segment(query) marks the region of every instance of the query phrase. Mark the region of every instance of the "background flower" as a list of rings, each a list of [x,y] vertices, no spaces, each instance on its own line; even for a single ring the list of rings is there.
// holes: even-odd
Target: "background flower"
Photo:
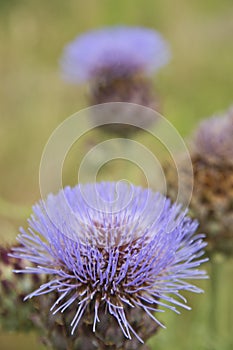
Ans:
[[[166,42],[159,33],[154,30],[141,27],[133,27],[122,26],[118,27],[111,27],[89,32],[79,36],[72,42],[65,47],[61,63],[62,69],[67,80],[74,82],[80,82],[92,79],[100,76],[107,71],[110,75],[119,76],[126,76],[141,72],[144,74],[150,74],[168,63],[170,56],[170,51]]]
[[[66,80],[75,83],[80,83],[84,81],[90,81],[89,92],[89,104],[92,105],[111,102],[128,102],[149,107],[156,110],[160,110],[160,100],[154,91],[152,83],[147,77],[166,64],[167,64],[170,58],[170,51],[167,43],[157,31],[141,27],[117,26],[115,27],[109,27],[85,33],[79,36],[72,42],[65,47],[61,60],[61,66],[63,75]],[[131,125],[114,124],[109,121],[108,116],[102,115],[103,123],[108,122],[101,130],[126,137],[139,131]],[[144,128],[153,125],[153,122],[145,116],[139,116],[144,123]],[[117,122],[117,115],[113,121]],[[133,115],[135,120],[139,117]]]
[[[229,110],[222,115],[217,115],[202,121],[197,129],[193,139],[192,151],[196,153],[202,160],[208,163],[214,163],[222,166],[226,163],[226,166],[233,165],[233,106]]]
[[[233,255],[233,213],[232,209],[233,197],[233,112],[231,108],[224,115],[211,117],[201,122],[193,136],[190,143],[190,151],[193,168],[194,178],[194,185],[190,207],[190,211],[193,217],[197,218],[199,222],[199,232],[206,232],[208,243],[207,249],[210,254],[220,252],[227,256]],[[175,200],[177,193],[177,188],[176,169],[170,163],[166,168],[166,172],[168,183],[168,194]],[[182,179],[188,184],[190,180],[181,156],[180,162],[181,162],[180,168],[182,169]]]

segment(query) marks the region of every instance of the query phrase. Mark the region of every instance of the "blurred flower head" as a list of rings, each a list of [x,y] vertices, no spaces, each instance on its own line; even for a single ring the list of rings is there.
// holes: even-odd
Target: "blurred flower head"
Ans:
[[[223,115],[213,117],[205,120],[201,123],[196,132],[194,136],[193,145],[194,150],[198,154],[200,158],[210,163],[221,164],[233,164],[233,107]]]
[[[64,77],[70,82],[79,83],[85,81],[94,79],[102,75],[123,76],[128,76],[139,72],[145,75],[149,75],[168,63],[170,56],[170,52],[167,43],[157,31],[141,27],[116,26],[88,32],[79,36],[72,42],[65,47],[61,61],[61,65]]]
[[[223,116],[215,116],[201,122],[194,135],[191,141],[190,153],[193,167],[194,183],[193,192],[190,207],[191,215],[199,220],[199,230],[206,233],[208,244],[207,250],[209,254],[217,253],[222,253],[226,256],[233,255],[233,213],[232,209],[233,201],[233,110],[229,109]],[[166,167],[166,172],[168,184],[168,194],[175,200],[177,193],[176,169],[171,165]],[[188,183],[190,180],[184,164],[182,171],[182,157],[180,166],[182,179]]]
[[[79,185],[73,188],[66,188],[55,195],[49,195],[47,201],[38,203],[33,209],[34,213],[29,220],[30,227],[28,233],[22,229],[18,239],[23,246],[15,249],[15,257],[27,259],[37,266],[15,271],[23,273],[46,274],[48,281],[30,294],[28,298],[48,293],[56,295],[56,300],[51,308],[52,313],[63,312],[68,309],[72,311],[71,325],[73,334],[78,325],[87,320],[88,325],[92,325],[93,332],[109,324],[113,325],[114,334],[119,331],[130,340],[133,333],[140,342],[145,337],[138,327],[136,332],[135,328],[137,313],[151,317],[156,324],[160,324],[154,314],[160,305],[176,311],[176,305],[187,308],[185,299],[180,293],[184,291],[200,292],[201,290],[184,280],[205,277],[205,272],[198,269],[199,264],[207,260],[201,258],[205,245],[202,234],[194,235],[198,224],[182,214],[179,206],[172,205],[169,199],[148,189],[120,183],[103,182],[95,184]],[[141,317],[139,327],[144,327]]]

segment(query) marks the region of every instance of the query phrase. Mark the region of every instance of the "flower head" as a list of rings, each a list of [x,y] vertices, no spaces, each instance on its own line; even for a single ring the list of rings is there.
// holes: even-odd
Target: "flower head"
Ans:
[[[111,102],[127,102],[148,107],[156,111],[160,110],[160,99],[154,91],[153,85],[148,76],[157,70],[168,62],[170,57],[170,52],[166,42],[159,33],[154,30],[140,27],[115,26],[88,32],[79,36],[72,42],[65,47],[61,60],[61,67],[63,76],[68,82],[76,83],[89,82],[88,101],[90,105],[94,105]],[[103,115],[103,125],[100,129],[120,136],[127,137],[139,131],[132,125],[128,125],[120,123],[111,123],[106,115]],[[143,122],[145,128],[149,127],[154,124],[154,120],[148,119],[144,116],[140,116]],[[132,114],[133,120],[137,120],[139,116]],[[116,114],[113,121],[117,122],[119,119]]]
[[[168,62],[170,57],[170,53],[166,42],[159,33],[154,30],[140,27],[132,27],[120,26],[106,28],[89,32],[78,37],[72,42],[65,47],[61,63],[62,69],[65,77],[72,82],[83,82],[100,76],[107,71],[109,75],[120,76],[131,75],[140,72],[145,74],[149,74],[157,70]]]
[[[199,230],[206,233],[208,244],[207,250],[210,255],[217,252],[222,253],[226,256],[233,256],[233,215],[232,211],[233,195],[233,109],[231,109],[222,116],[215,116],[201,122],[195,133],[191,143],[190,151],[193,169],[194,183],[192,197],[190,205],[191,215],[198,219],[199,223]],[[177,193],[177,183],[175,183],[176,173],[176,169],[171,165],[166,169],[168,184],[168,193],[174,199]],[[190,177],[186,169],[186,164],[181,160],[180,168],[183,181],[190,182]]]
[[[194,149],[201,158],[206,161],[210,163],[221,164],[227,163],[228,164],[233,164],[233,107],[229,111],[222,116],[214,116],[203,121],[200,125],[195,134],[194,139]]]
[[[177,311],[176,305],[188,308],[184,303],[185,299],[179,293],[184,290],[195,292],[201,291],[184,279],[205,277],[205,272],[196,268],[206,260],[201,258],[205,245],[202,234],[194,235],[198,223],[181,214],[179,206],[172,205],[170,201],[162,195],[141,187],[129,186],[124,183],[104,182],[96,184],[78,185],[73,188],[66,188],[55,195],[49,195],[47,201],[38,203],[33,209],[34,213],[29,220],[29,234],[22,229],[18,239],[23,247],[15,249],[15,257],[27,259],[37,266],[15,272],[42,274],[47,274],[49,280],[28,296],[29,298],[48,293],[56,295],[54,304],[51,308],[54,314],[60,311],[72,310],[71,326],[73,334],[79,323],[88,319],[88,325],[92,324],[93,331],[97,333],[99,328],[115,322],[114,329],[119,329],[124,336],[130,339],[132,334],[142,341],[134,327],[138,313],[144,314],[160,324],[153,313],[161,306]],[[140,320],[140,327],[144,326]]]
[[[200,228],[206,232],[209,243],[208,248],[211,253],[218,251],[228,255],[233,255],[233,216],[232,212],[233,194],[233,110],[232,108],[223,115],[211,117],[202,122],[197,130],[194,138],[193,153],[192,157],[194,170],[194,189],[191,207],[195,216],[200,221]]]

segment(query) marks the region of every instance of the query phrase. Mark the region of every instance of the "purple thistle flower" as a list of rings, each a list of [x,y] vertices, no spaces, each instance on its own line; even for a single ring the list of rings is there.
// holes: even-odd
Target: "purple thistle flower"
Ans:
[[[72,307],[73,314],[71,324],[73,334],[81,320],[91,310],[93,333],[100,326],[107,314],[110,319],[115,319],[126,338],[131,339],[132,333],[142,342],[141,337],[136,333],[128,319],[129,310],[136,309],[148,315],[157,323],[161,325],[153,313],[161,306],[180,313],[175,306],[181,306],[188,309],[185,298],[179,293],[183,291],[201,292],[201,290],[185,280],[207,277],[204,272],[198,269],[199,265],[206,261],[202,256],[204,247],[203,234],[194,235],[197,226],[196,222],[183,215],[179,206],[171,204],[170,200],[158,193],[139,187],[118,183],[103,182],[96,184],[78,185],[73,188],[67,187],[55,195],[49,195],[47,201],[38,203],[33,209],[34,213],[29,220],[29,234],[22,229],[18,241],[24,246],[15,249],[14,256],[28,260],[37,266],[15,271],[21,273],[44,274],[48,275],[48,281],[28,296],[30,298],[48,293],[57,294],[57,300],[51,307],[51,311],[55,314]],[[168,223],[173,223],[168,233]]]
[[[121,26],[117,27],[113,27],[92,31],[79,36],[72,42],[65,47],[61,63],[62,70],[66,79],[71,82],[77,83],[89,80],[101,76],[103,71],[108,71],[110,75],[118,76],[131,75],[140,72],[148,75],[157,70],[161,67],[167,64],[170,58],[170,51],[166,42],[159,33],[154,30],[140,27],[132,27]]]
[[[195,134],[193,142],[194,143],[193,147],[196,152],[200,157],[208,162],[212,163],[221,164],[233,164],[233,107],[224,114],[225,115],[214,116],[203,121],[198,128]]]

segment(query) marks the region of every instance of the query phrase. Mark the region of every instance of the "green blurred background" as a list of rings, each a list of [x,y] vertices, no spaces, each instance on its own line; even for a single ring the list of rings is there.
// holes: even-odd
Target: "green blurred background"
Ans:
[[[38,169],[42,152],[48,138],[56,126],[69,116],[87,105],[86,96],[86,86],[73,86],[63,82],[60,75],[58,61],[64,45],[78,34],[88,30],[114,24],[140,25],[158,29],[170,43],[173,58],[170,64],[159,72],[154,80],[156,90],[161,97],[163,114],[171,121],[183,136],[188,135],[201,119],[228,108],[232,104],[233,78],[233,0],[174,0],[144,0],[124,1],[104,0],[100,1],[54,0],[45,1],[27,0],[0,0],[0,179],[0,234],[1,242],[13,242],[19,225],[24,225],[31,206],[39,197]],[[232,348],[230,327],[232,323],[232,300],[231,295],[233,266],[229,261],[222,263],[221,283],[219,287],[219,325],[219,333],[214,340],[208,337],[209,291],[210,286],[208,280],[198,284],[206,290],[204,295],[187,296],[194,310],[190,312],[183,311],[181,316],[174,315],[168,311],[162,318],[167,326],[167,330],[163,331],[152,341],[153,349],[180,350],[216,349],[227,350]],[[0,350],[29,349],[44,349],[36,341],[35,335],[0,334]]]

